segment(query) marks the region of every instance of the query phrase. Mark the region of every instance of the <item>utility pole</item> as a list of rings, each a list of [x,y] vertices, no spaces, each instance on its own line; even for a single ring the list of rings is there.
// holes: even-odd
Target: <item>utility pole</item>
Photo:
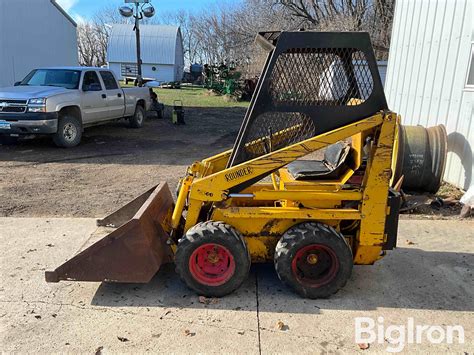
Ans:
[[[135,3],[136,7],[135,24],[134,29],[136,36],[136,44],[137,66],[137,78],[138,86],[142,86],[143,83],[142,72],[141,47],[140,38],[140,21],[141,19],[138,14],[142,17],[139,10],[139,3],[137,2]]]
[[[155,13],[155,9],[150,3],[151,0],[125,0],[125,3],[130,3],[135,5],[135,10],[127,5],[120,7],[119,11],[122,16],[128,18],[133,16],[135,20],[134,28],[136,39],[136,45],[137,67],[137,77],[136,79],[138,87],[143,85],[142,68],[141,50],[140,37],[140,21],[145,17],[149,18],[153,17]]]

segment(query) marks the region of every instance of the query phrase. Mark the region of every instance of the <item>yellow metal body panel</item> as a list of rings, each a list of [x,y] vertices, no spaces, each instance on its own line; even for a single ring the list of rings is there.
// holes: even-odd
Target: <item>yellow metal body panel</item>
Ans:
[[[385,240],[384,229],[388,211],[387,204],[395,130],[397,125],[396,114],[382,112],[358,122],[289,146],[235,166],[225,168],[232,151],[227,151],[194,164],[188,169],[188,175],[182,182],[172,222],[176,229],[186,209],[184,232],[204,219],[223,221],[231,225],[243,234],[250,252],[253,262],[268,261],[273,259],[274,248],[279,238],[292,226],[307,221],[316,221],[333,226],[337,229],[350,231],[346,237],[353,250],[355,264],[371,264],[381,257],[382,246]],[[353,166],[349,168],[336,180],[299,181],[294,179],[285,167],[289,163],[319,149],[350,137]],[[347,185],[357,169],[361,168],[363,161],[363,151],[367,136],[371,137],[372,143],[369,147],[369,159],[365,168],[362,184],[358,186]],[[271,181],[252,184],[236,195],[229,195],[230,189],[248,181],[271,175]],[[286,132],[277,133],[273,139],[281,139]]]
[[[304,141],[270,153],[254,159],[200,178],[194,181],[190,194],[191,199],[206,201],[213,201],[217,202],[222,200],[222,194],[229,189],[247,181],[266,175],[286,165],[291,162],[312,152],[349,137],[362,131],[376,127],[383,122],[383,114],[378,114],[344,127],[325,133]]]
[[[397,118],[395,114],[391,113],[386,116],[385,122],[380,128],[376,145],[373,145],[367,169],[372,173],[366,174],[363,184],[364,190],[361,211],[361,221],[359,235],[357,239],[357,243],[356,252],[354,256],[354,262],[358,264],[372,264],[381,254],[385,236],[385,220],[388,213],[387,201],[389,188],[389,184],[392,174],[391,164],[392,160],[392,153],[395,136],[395,131],[397,123]]]

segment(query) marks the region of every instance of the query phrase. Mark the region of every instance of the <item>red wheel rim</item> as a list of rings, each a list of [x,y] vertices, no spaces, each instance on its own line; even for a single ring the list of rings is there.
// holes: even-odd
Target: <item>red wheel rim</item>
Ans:
[[[319,244],[312,244],[299,249],[292,261],[292,271],[294,275],[301,284],[311,287],[320,287],[325,285],[332,281],[337,275],[339,268],[339,261],[333,249],[325,245]]]
[[[189,260],[189,269],[193,277],[200,283],[209,286],[219,286],[225,283],[234,275],[235,269],[235,263],[234,258],[228,249],[221,245],[212,243],[208,243],[200,246],[193,252]]]

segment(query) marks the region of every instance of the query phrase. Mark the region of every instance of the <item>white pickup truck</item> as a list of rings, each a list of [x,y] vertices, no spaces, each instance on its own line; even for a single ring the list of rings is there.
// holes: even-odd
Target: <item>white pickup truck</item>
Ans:
[[[0,88],[0,140],[31,135],[51,135],[55,144],[61,147],[73,147],[80,143],[84,128],[109,122],[124,118],[128,120],[130,126],[134,128],[142,128],[148,110],[151,104],[149,89],[145,87],[121,88],[113,73],[107,69],[88,67],[56,67],[54,68],[42,68],[31,71],[21,82],[17,82],[13,87]]]

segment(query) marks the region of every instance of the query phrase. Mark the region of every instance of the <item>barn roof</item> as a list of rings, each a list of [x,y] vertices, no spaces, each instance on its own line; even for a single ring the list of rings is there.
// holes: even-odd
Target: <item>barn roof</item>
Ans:
[[[175,64],[176,52],[181,47],[176,45],[178,40],[181,41],[181,35],[179,27],[163,25],[140,25],[141,51],[142,63],[161,64]],[[130,24],[113,24],[109,40],[107,58],[109,62],[127,63],[132,63],[136,61],[136,44],[135,33],[133,30],[134,25]]]

